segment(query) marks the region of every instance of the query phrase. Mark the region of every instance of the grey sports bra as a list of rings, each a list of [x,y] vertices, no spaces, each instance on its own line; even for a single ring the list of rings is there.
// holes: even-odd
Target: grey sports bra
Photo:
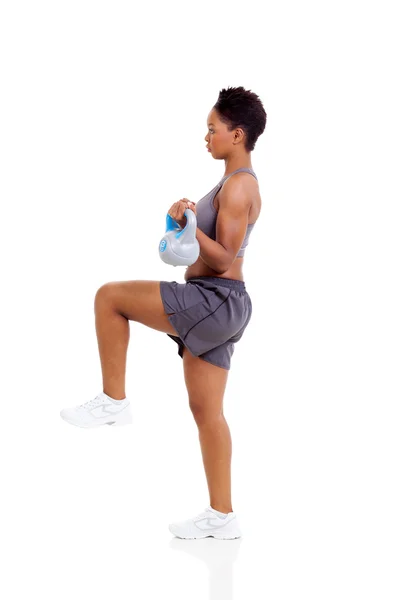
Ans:
[[[228,175],[223,177],[214,188],[196,203],[197,226],[209,237],[214,240],[216,239],[216,228],[217,212],[213,204],[214,198],[226,180],[235,173],[243,171],[251,174],[258,180],[253,170],[249,168],[239,168]],[[248,225],[245,237],[242,245],[236,257],[243,257],[245,249],[248,244],[249,237],[255,223]]]

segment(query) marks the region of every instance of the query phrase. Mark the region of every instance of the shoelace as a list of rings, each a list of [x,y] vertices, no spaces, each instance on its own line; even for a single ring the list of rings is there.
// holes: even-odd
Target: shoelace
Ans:
[[[88,409],[93,408],[98,405],[101,404],[100,395],[98,395],[93,399],[83,404],[78,407],[80,409]]]
[[[194,518],[194,521],[197,521],[202,519],[206,517],[210,517],[210,514],[213,514],[212,511],[211,511],[206,508],[204,512],[201,513]],[[214,516],[216,516],[215,514]]]

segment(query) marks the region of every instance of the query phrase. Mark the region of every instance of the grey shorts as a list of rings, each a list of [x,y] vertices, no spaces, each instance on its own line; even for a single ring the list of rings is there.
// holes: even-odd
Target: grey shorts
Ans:
[[[178,353],[183,359],[183,350],[186,346],[193,356],[199,357],[210,363],[228,370],[230,369],[231,357],[234,351],[234,344],[240,340],[250,320],[252,313],[252,303],[243,281],[214,277],[200,277],[190,279],[185,283],[161,281],[160,290],[165,312],[172,313],[168,318],[170,322],[178,332],[179,336],[167,335],[178,344]]]

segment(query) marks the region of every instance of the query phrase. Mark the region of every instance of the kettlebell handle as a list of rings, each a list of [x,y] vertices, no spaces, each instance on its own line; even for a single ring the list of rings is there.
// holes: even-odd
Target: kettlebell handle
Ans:
[[[186,209],[184,213],[187,219],[186,225],[185,226],[180,232],[176,234],[176,238],[180,238],[178,237],[185,235],[187,236],[187,230],[191,228],[192,234],[192,239],[196,239],[196,234],[197,220],[194,212],[190,209]]]
[[[167,212],[166,225],[166,231],[159,245],[159,254],[163,262],[176,266],[180,265],[185,266],[190,266],[198,259],[200,252],[200,248],[198,240],[196,239],[197,219],[193,210],[188,208],[183,212],[188,221],[183,229]]]
[[[185,209],[184,215],[186,216],[187,220],[185,227],[183,229],[168,213],[166,220],[166,232],[177,230],[179,233],[175,236],[177,237],[186,230],[187,227],[192,225],[196,221],[195,212],[190,209]]]

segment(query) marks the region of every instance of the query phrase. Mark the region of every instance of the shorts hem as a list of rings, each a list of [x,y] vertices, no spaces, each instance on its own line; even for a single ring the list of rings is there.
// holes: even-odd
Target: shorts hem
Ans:
[[[213,362],[202,355],[198,355],[197,353],[194,353],[192,349],[183,341],[181,335],[180,337],[179,332],[176,332],[179,334],[173,336],[170,334],[166,334],[170,337],[172,337],[176,339],[176,343],[178,344],[178,353],[181,357],[183,360],[183,348],[182,350],[181,343],[195,358],[200,358],[206,362],[213,365],[224,369],[229,371],[230,369],[230,365],[229,367]],[[180,344],[178,340],[180,340],[181,344]]]
[[[164,296],[164,291],[163,287],[164,283],[170,283],[168,282],[160,281],[160,291],[161,299],[162,301],[165,314],[168,315],[169,311],[171,311],[171,313],[175,312],[171,310],[167,304],[166,300]]]
[[[184,346],[190,351],[193,356],[197,357],[198,355],[197,353],[193,351],[193,350],[183,339],[181,334],[178,329],[176,325],[172,320],[172,317],[174,317],[180,313],[174,313],[174,314],[168,316],[169,321],[173,326],[177,334],[177,335],[173,337],[178,337]]]
[[[203,356],[199,355],[198,358],[199,358],[210,364],[214,365],[212,366],[218,366],[216,367],[222,368],[229,371],[230,369],[230,367],[227,367],[216,363],[209,360]]]

